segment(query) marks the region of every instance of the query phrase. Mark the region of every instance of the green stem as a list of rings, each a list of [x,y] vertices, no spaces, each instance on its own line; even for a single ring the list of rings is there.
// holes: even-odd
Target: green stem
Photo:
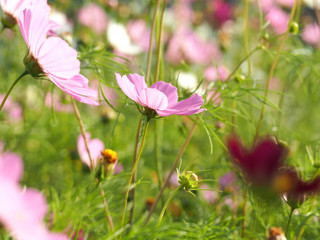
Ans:
[[[298,0],[295,0],[295,2],[292,8],[289,21],[288,22],[288,26],[286,31],[282,38],[271,66],[268,79],[267,82],[264,98],[264,100],[262,104],[260,115],[256,132],[254,139],[254,143],[259,135],[259,134],[263,118],[264,114],[265,106],[265,102],[268,96],[270,83],[271,80],[277,64],[280,53],[286,39],[289,33],[290,27],[290,23],[292,22],[295,12],[297,5]]]
[[[161,52],[161,48],[162,32],[162,28],[164,16],[164,14],[166,6],[166,0],[163,1],[163,6],[160,21],[159,31],[157,43],[158,44],[157,53],[156,69],[155,76],[155,82],[157,82],[159,77],[160,66]]]
[[[163,217],[169,203],[175,194],[181,187],[180,186],[178,187],[172,192],[171,193],[169,197],[165,203],[159,216],[158,222],[158,226],[161,222]]]
[[[253,55],[259,48],[260,50],[260,47],[255,47],[252,51],[248,53],[248,55],[243,58],[233,71],[228,77],[226,80],[226,82],[230,80],[231,78],[241,66],[244,62],[250,58],[252,54]]]
[[[245,0],[244,7],[244,38],[245,52],[247,56],[249,53],[249,32],[248,15],[249,1],[247,0]],[[247,60],[248,64],[248,75],[250,78],[251,72],[251,62],[249,56]]]
[[[168,175],[164,181],[164,182],[153,204],[143,225],[144,226],[147,224],[150,219],[151,216],[164,191],[167,186],[172,175],[175,170],[178,163],[181,158],[184,151],[189,143],[194,132],[195,128],[197,125],[197,121],[196,121],[191,128],[186,139],[179,152],[177,156],[173,165],[172,166]]]
[[[293,213],[295,209],[296,208],[291,208],[291,210],[288,220],[286,228],[285,236],[287,237],[288,232],[289,228],[289,227]]]
[[[83,138],[88,156],[90,161],[90,167],[91,171],[94,171],[94,166],[92,156],[91,156],[88,144],[82,119],[78,108],[73,97],[70,96],[73,108],[80,128],[81,134]],[[106,217],[111,230],[112,231],[114,230],[114,226],[111,215],[109,209],[108,204],[105,197],[105,193],[102,187],[101,182],[99,184],[99,181],[96,177],[95,180],[98,185],[100,190],[100,194],[103,200],[103,202],[105,209]]]
[[[248,191],[248,185],[249,185],[247,181],[244,194],[244,199],[243,214],[242,228],[242,232],[241,237],[244,238],[245,234],[245,228],[246,212],[247,199]]]
[[[122,217],[121,224],[121,228],[123,228],[125,219],[127,205],[128,201],[128,197],[130,189],[130,186],[135,172],[140,158],[142,153],[143,148],[145,143],[149,121],[151,119],[147,119],[147,122],[143,133],[142,142],[140,147],[139,152],[137,156],[136,162],[135,162],[131,172],[131,174],[129,178],[128,185],[125,195],[125,200],[124,204]],[[120,236],[120,240],[122,237],[122,233]]]
[[[27,70],[23,72],[13,83],[7,92],[4,98],[1,103],[0,108],[0,113],[8,97],[15,86],[19,81],[21,78],[28,74],[29,74]]]
[[[160,143],[159,145],[160,139],[161,137],[159,136],[160,128],[162,129],[162,121],[155,121],[154,124],[155,131],[154,138],[154,154],[156,165],[156,169],[158,177],[158,186],[160,191],[162,184],[162,163],[160,157],[160,151],[161,153],[160,147]],[[161,126],[160,125],[161,123]]]
[[[139,142],[141,131],[142,122],[143,118],[143,115],[141,115],[140,121],[139,121],[137,133],[136,137],[136,141],[135,145],[134,154],[133,167],[136,162],[137,160],[137,155]],[[130,210],[129,224],[131,224],[133,220],[134,207],[135,201],[135,188],[133,188],[130,192],[130,197],[132,204],[132,206]],[[136,181],[137,169],[134,173],[132,182],[135,183]]]
[[[159,9],[161,1],[162,0],[157,0],[157,3],[153,18],[152,26],[151,31],[149,44],[148,55],[147,64],[146,81],[148,83],[150,75],[151,63],[152,58],[153,38],[155,26],[156,25],[157,13]]]

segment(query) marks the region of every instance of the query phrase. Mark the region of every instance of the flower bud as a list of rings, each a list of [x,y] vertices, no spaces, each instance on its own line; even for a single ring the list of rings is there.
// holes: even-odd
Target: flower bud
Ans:
[[[289,32],[295,35],[299,33],[299,24],[297,22],[293,21],[290,23],[289,30]]]
[[[117,154],[116,152],[110,149],[106,149],[103,151],[101,151],[102,158],[100,159],[100,163],[101,165],[104,169],[105,176],[109,176],[112,175],[115,167],[115,165],[117,162],[118,161]]]

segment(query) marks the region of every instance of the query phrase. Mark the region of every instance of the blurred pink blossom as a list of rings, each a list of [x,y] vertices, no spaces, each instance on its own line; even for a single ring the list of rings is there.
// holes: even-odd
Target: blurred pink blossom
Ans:
[[[165,56],[168,61],[173,64],[180,64],[184,60],[190,63],[195,63],[200,64],[206,66],[212,63],[213,60],[216,61],[219,59],[221,54],[217,45],[213,42],[209,42],[205,41],[198,36],[191,29],[183,27],[178,29],[170,40],[168,46]]]
[[[149,43],[150,39],[151,31],[147,26],[145,21],[143,20],[136,20],[134,21],[130,21],[127,25],[127,30],[130,37],[132,41],[136,44],[141,47],[141,49],[145,52],[147,52],[149,48]],[[153,44],[153,49],[155,46],[153,42]]]
[[[157,114],[163,117],[176,114],[177,115],[187,115],[196,114],[206,110],[200,107],[203,105],[203,101],[202,97],[197,94],[193,94],[192,96],[187,99],[178,102],[178,97],[177,88],[168,83],[161,81],[154,83],[150,88],[146,85],[144,77],[137,74],[131,74],[122,76],[118,73],[115,73],[117,82],[119,86],[122,90],[129,98],[147,108],[155,110]]]
[[[174,8],[173,6],[175,18],[177,22],[178,27],[189,25],[194,17],[194,11],[192,5],[192,3],[195,1],[193,0],[176,0],[175,3]]]
[[[21,106],[17,103],[12,101],[11,97],[9,96],[6,101],[6,103],[3,108],[9,115],[11,119],[9,120],[17,121],[21,121],[23,118],[23,110]],[[0,102],[2,102],[4,95],[2,94],[0,94]]]
[[[61,97],[56,94],[53,94],[53,97],[50,92],[46,94],[45,101],[45,105],[49,108],[51,108],[53,104],[54,111],[62,112],[66,112],[70,113],[73,112],[73,108],[70,103],[64,103],[61,101]]]
[[[213,17],[215,21],[215,23],[219,26],[223,25],[226,22],[232,18],[232,5],[226,1],[222,0],[212,0],[213,8]]]
[[[22,160],[19,155],[9,152],[0,153],[0,191],[1,195],[0,202],[0,223],[5,226],[15,239],[20,240],[65,240],[68,238],[61,234],[50,233],[42,223],[47,211],[47,205],[44,196],[36,190],[32,189],[22,189],[18,183],[21,178],[23,167]]]
[[[209,91],[207,95],[207,101],[212,101],[214,106],[218,106],[221,102],[222,101],[221,96],[220,98],[221,93],[216,91]]]
[[[209,81],[217,81],[219,80],[224,81],[228,78],[229,74],[227,69],[225,67],[221,66],[215,67],[211,66],[207,68],[204,73],[205,79]]]
[[[102,158],[101,152],[105,150],[105,147],[103,142],[99,139],[98,138],[92,139],[90,133],[86,133],[86,139],[87,141],[90,154],[93,161],[93,167],[95,168],[100,158]],[[81,159],[83,163],[90,167],[90,161],[84,141],[82,135],[79,135],[77,142],[77,147],[80,158]],[[114,167],[113,174],[115,174],[119,173],[123,171],[123,166],[117,162],[116,162]]]
[[[275,6],[275,0],[260,0],[260,2],[259,3],[263,12],[268,12],[271,8]]]
[[[104,34],[107,28],[108,21],[109,21],[107,16],[105,12],[101,7],[96,4],[92,3],[91,3],[86,6],[81,8],[80,9],[77,16],[79,22],[83,25],[93,29],[97,34]]]
[[[286,32],[288,26],[289,16],[286,12],[281,9],[277,7],[272,7],[266,16],[266,20],[269,21],[270,25],[276,34],[282,34]]]
[[[98,138],[92,139],[90,133],[86,133],[86,138],[88,145],[89,150],[91,157],[94,162],[93,163],[93,167],[95,167],[101,155],[101,151],[105,150],[104,149],[104,143],[99,139]],[[84,140],[82,136],[83,135],[79,135],[77,142],[77,147],[80,158],[86,165],[90,167],[91,164],[90,161],[85,144]]]
[[[214,205],[218,200],[218,195],[217,191],[211,190],[209,186],[205,184],[202,184],[200,187],[200,188],[199,192],[210,205]]]
[[[33,4],[30,9],[26,9],[20,14],[19,23],[23,37],[29,49],[29,54],[25,59],[26,68],[28,69],[28,73],[35,77],[46,75],[52,82],[62,90],[81,102],[94,105],[99,105],[99,103],[93,99],[97,97],[97,92],[88,87],[88,80],[80,74],[80,62],[77,58],[77,51],[70,47],[69,44],[60,38],[56,37],[45,38],[50,26],[48,16],[48,12],[43,9],[42,5],[38,4]]]
[[[313,23],[305,26],[302,33],[302,37],[303,41],[304,41],[309,44],[314,45],[318,45],[320,42],[320,29],[317,23]]]

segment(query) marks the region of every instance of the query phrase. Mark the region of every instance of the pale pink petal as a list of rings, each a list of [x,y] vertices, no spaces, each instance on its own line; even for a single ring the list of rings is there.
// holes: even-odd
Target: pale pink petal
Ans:
[[[77,58],[77,51],[70,47],[67,42],[66,42],[60,38],[56,37],[50,37],[42,45],[38,56],[36,56],[43,70],[47,73],[58,77],[67,79],[79,74],[80,70],[80,62]]]
[[[94,162],[94,167],[96,164],[98,159],[101,154],[101,152],[99,152],[104,150],[104,143],[100,140],[96,138],[91,140],[90,138],[90,134],[88,133],[86,133],[86,137],[88,144],[90,154]],[[80,158],[86,165],[90,166],[90,160],[88,156],[87,150],[82,136],[81,134],[78,138],[77,145],[78,151]]]
[[[195,94],[193,95],[187,99],[181,101],[175,104],[164,110],[157,110],[157,113],[161,116],[167,116],[175,114],[178,115],[187,115],[199,113],[207,109],[200,108],[203,104],[204,102],[202,97],[197,94]]]
[[[26,209],[31,213],[29,221],[32,219],[34,221],[40,221],[40,223],[45,216],[47,211],[47,206],[46,201],[44,195],[39,192],[39,191],[32,189],[28,189],[24,192],[23,196],[23,200],[25,210]]]
[[[310,24],[306,25],[302,33],[302,36],[301,36],[304,41],[309,44],[315,45],[320,43],[320,28],[317,23],[312,23],[314,24]]]
[[[173,86],[169,83],[163,82],[164,81],[159,81],[155,83],[149,88],[155,88],[157,89],[166,95],[168,103],[168,108],[170,108],[170,106],[178,102],[178,97],[177,88]]]
[[[166,109],[168,105],[168,101],[166,95],[158,90],[159,89],[151,88],[147,88],[142,91],[140,96],[139,97],[140,102],[142,102],[149,108],[156,110],[161,110]]]
[[[9,152],[7,152],[2,155],[0,155],[0,179],[3,179],[16,183],[21,179],[23,168],[23,163],[21,157],[17,154]]]
[[[19,23],[22,34],[27,45],[33,55],[37,58],[38,51],[45,40],[50,27],[48,18],[49,10],[41,4],[35,4],[30,7],[30,9],[26,9],[22,11],[19,17]]]
[[[133,82],[129,80],[127,76],[125,76],[125,75],[121,77],[122,76],[118,73],[115,73],[117,82],[122,91],[131,99],[134,101],[138,102],[138,94],[135,86]]]
[[[57,86],[62,90],[77,100],[84,103],[92,105],[99,105],[99,103],[93,98],[97,98],[97,91],[93,90],[89,88],[87,82],[88,80],[83,76],[79,74],[76,75],[70,79],[65,79],[54,76],[50,74],[48,74],[49,79]]]
[[[282,34],[286,32],[288,25],[289,18],[289,14],[288,14],[280,8],[276,7],[273,7],[268,13],[266,16],[266,20],[269,21],[271,26],[276,34]]]
[[[135,74],[130,74],[129,73],[128,78],[134,85],[138,94],[139,95],[142,91],[143,89],[147,88],[147,85],[146,85],[144,77],[139,75],[140,74],[133,73]]]

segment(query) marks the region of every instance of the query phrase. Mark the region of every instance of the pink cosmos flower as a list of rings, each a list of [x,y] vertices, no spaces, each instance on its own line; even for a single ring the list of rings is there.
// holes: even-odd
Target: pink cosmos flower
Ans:
[[[213,17],[218,26],[220,26],[232,18],[232,5],[226,1],[222,0],[215,0],[213,1],[212,2],[214,11],[213,13]]]
[[[23,167],[22,160],[19,155],[9,152],[0,153],[0,191],[1,195],[0,202],[0,223],[4,225],[15,239],[20,240],[66,240],[67,238],[63,235],[49,232],[45,227],[43,223],[43,219],[46,215],[47,207],[44,196],[38,191],[31,189],[22,190],[18,183],[22,176]]]
[[[102,153],[105,149],[104,144],[99,138],[91,139],[91,137],[90,133],[86,133],[86,138],[88,143],[88,147],[90,152],[90,154],[94,162],[93,163],[93,168],[95,168],[100,158],[103,158]],[[83,135],[79,135],[77,142],[77,147],[80,158],[86,165],[90,167],[90,161],[85,144],[84,140],[82,136]],[[123,169],[122,165],[117,162],[115,162],[113,170],[113,174],[116,174],[123,171]]]
[[[303,41],[304,41],[309,44],[314,45],[319,45],[320,43],[320,29],[317,23],[312,23],[314,24],[310,24],[306,25],[302,33],[302,37]]]
[[[12,101],[12,100],[9,96],[6,102],[6,105],[4,105],[3,109],[8,112],[9,116],[10,116],[10,120],[15,121],[21,121],[23,117],[23,111],[21,106],[16,102]],[[0,102],[2,102],[4,95],[2,94],[0,94]]]
[[[181,27],[176,31],[174,35],[169,42],[167,51],[165,56],[168,61],[173,64],[180,64],[182,60],[184,60],[191,63],[195,63],[203,65],[208,65],[214,60],[218,60],[221,54],[217,46],[214,42],[208,42],[202,39],[194,32],[190,29],[186,27]]]
[[[149,48],[149,46],[151,31],[147,26],[144,20],[137,20],[135,21],[130,21],[127,25],[127,30],[130,37],[132,41],[136,44],[145,52],[147,52]],[[154,47],[154,42],[153,44],[153,49]]]
[[[28,73],[35,77],[46,76],[58,87],[79,101],[85,103],[95,105],[100,105],[96,101],[91,98],[97,98],[97,92],[88,87],[88,80],[80,74],[80,62],[77,58],[77,52],[72,48],[63,39],[56,37],[45,38],[50,27],[48,16],[48,12],[43,10],[43,7],[39,4],[33,4],[29,9],[25,9],[20,15],[19,19],[19,23],[23,37],[29,49],[29,55],[24,59]]]
[[[154,83],[150,88],[146,85],[144,77],[137,74],[131,74],[122,76],[118,73],[115,73],[117,82],[119,86],[122,90],[129,98],[145,107],[147,111],[151,109],[155,110],[157,114],[163,117],[175,114],[178,115],[190,115],[199,113],[207,109],[199,108],[203,105],[203,101],[202,97],[197,94],[192,95],[190,98],[178,102],[178,97],[177,88],[168,83],[161,81]]]
[[[219,81],[217,80],[225,81],[228,77],[229,74],[227,69],[226,68],[222,66],[214,67],[211,66],[206,69],[204,74],[206,79],[209,81]]]
[[[50,8],[47,4],[47,0],[0,0],[0,5],[5,15],[5,19],[4,17],[3,22],[7,27],[12,27],[18,23],[18,19],[20,14],[25,8],[30,7],[33,3],[37,3],[42,4],[45,9],[49,11],[51,9]]]
[[[289,16],[286,12],[281,9],[277,7],[272,7],[274,8],[271,8],[266,17],[266,20],[269,21],[271,26],[276,34],[282,34],[286,32],[288,25],[289,20]]]
[[[88,143],[88,147],[90,152],[90,154],[94,162],[93,164],[94,166],[92,167],[95,167],[99,158],[101,155],[101,151],[105,150],[104,149],[104,144],[100,139],[94,138],[96,139],[91,139],[91,137],[90,133],[86,133],[86,138]],[[81,160],[87,165],[90,166],[90,161],[85,144],[84,140],[82,136],[83,135],[79,135],[77,142],[77,146],[79,155]]]
[[[79,22],[83,25],[93,29],[97,34],[102,34],[106,32],[108,22],[108,18],[105,12],[101,7],[96,4],[92,3],[91,3],[86,6],[80,9],[77,17]]]
[[[64,112],[68,112],[69,113],[73,112],[73,106],[72,108],[70,101],[69,103],[65,103],[60,100],[62,100],[61,97],[56,94],[53,94],[53,96],[50,92],[46,94],[45,100],[45,104],[48,108],[52,108],[52,104],[53,106],[54,111]]]
[[[207,202],[211,205],[214,205],[218,200],[218,193],[216,191],[210,190],[210,187],[208,185],[204,184],[203,183],[200,187],[200,191],[199,192],[203,197],[206,201]]]

